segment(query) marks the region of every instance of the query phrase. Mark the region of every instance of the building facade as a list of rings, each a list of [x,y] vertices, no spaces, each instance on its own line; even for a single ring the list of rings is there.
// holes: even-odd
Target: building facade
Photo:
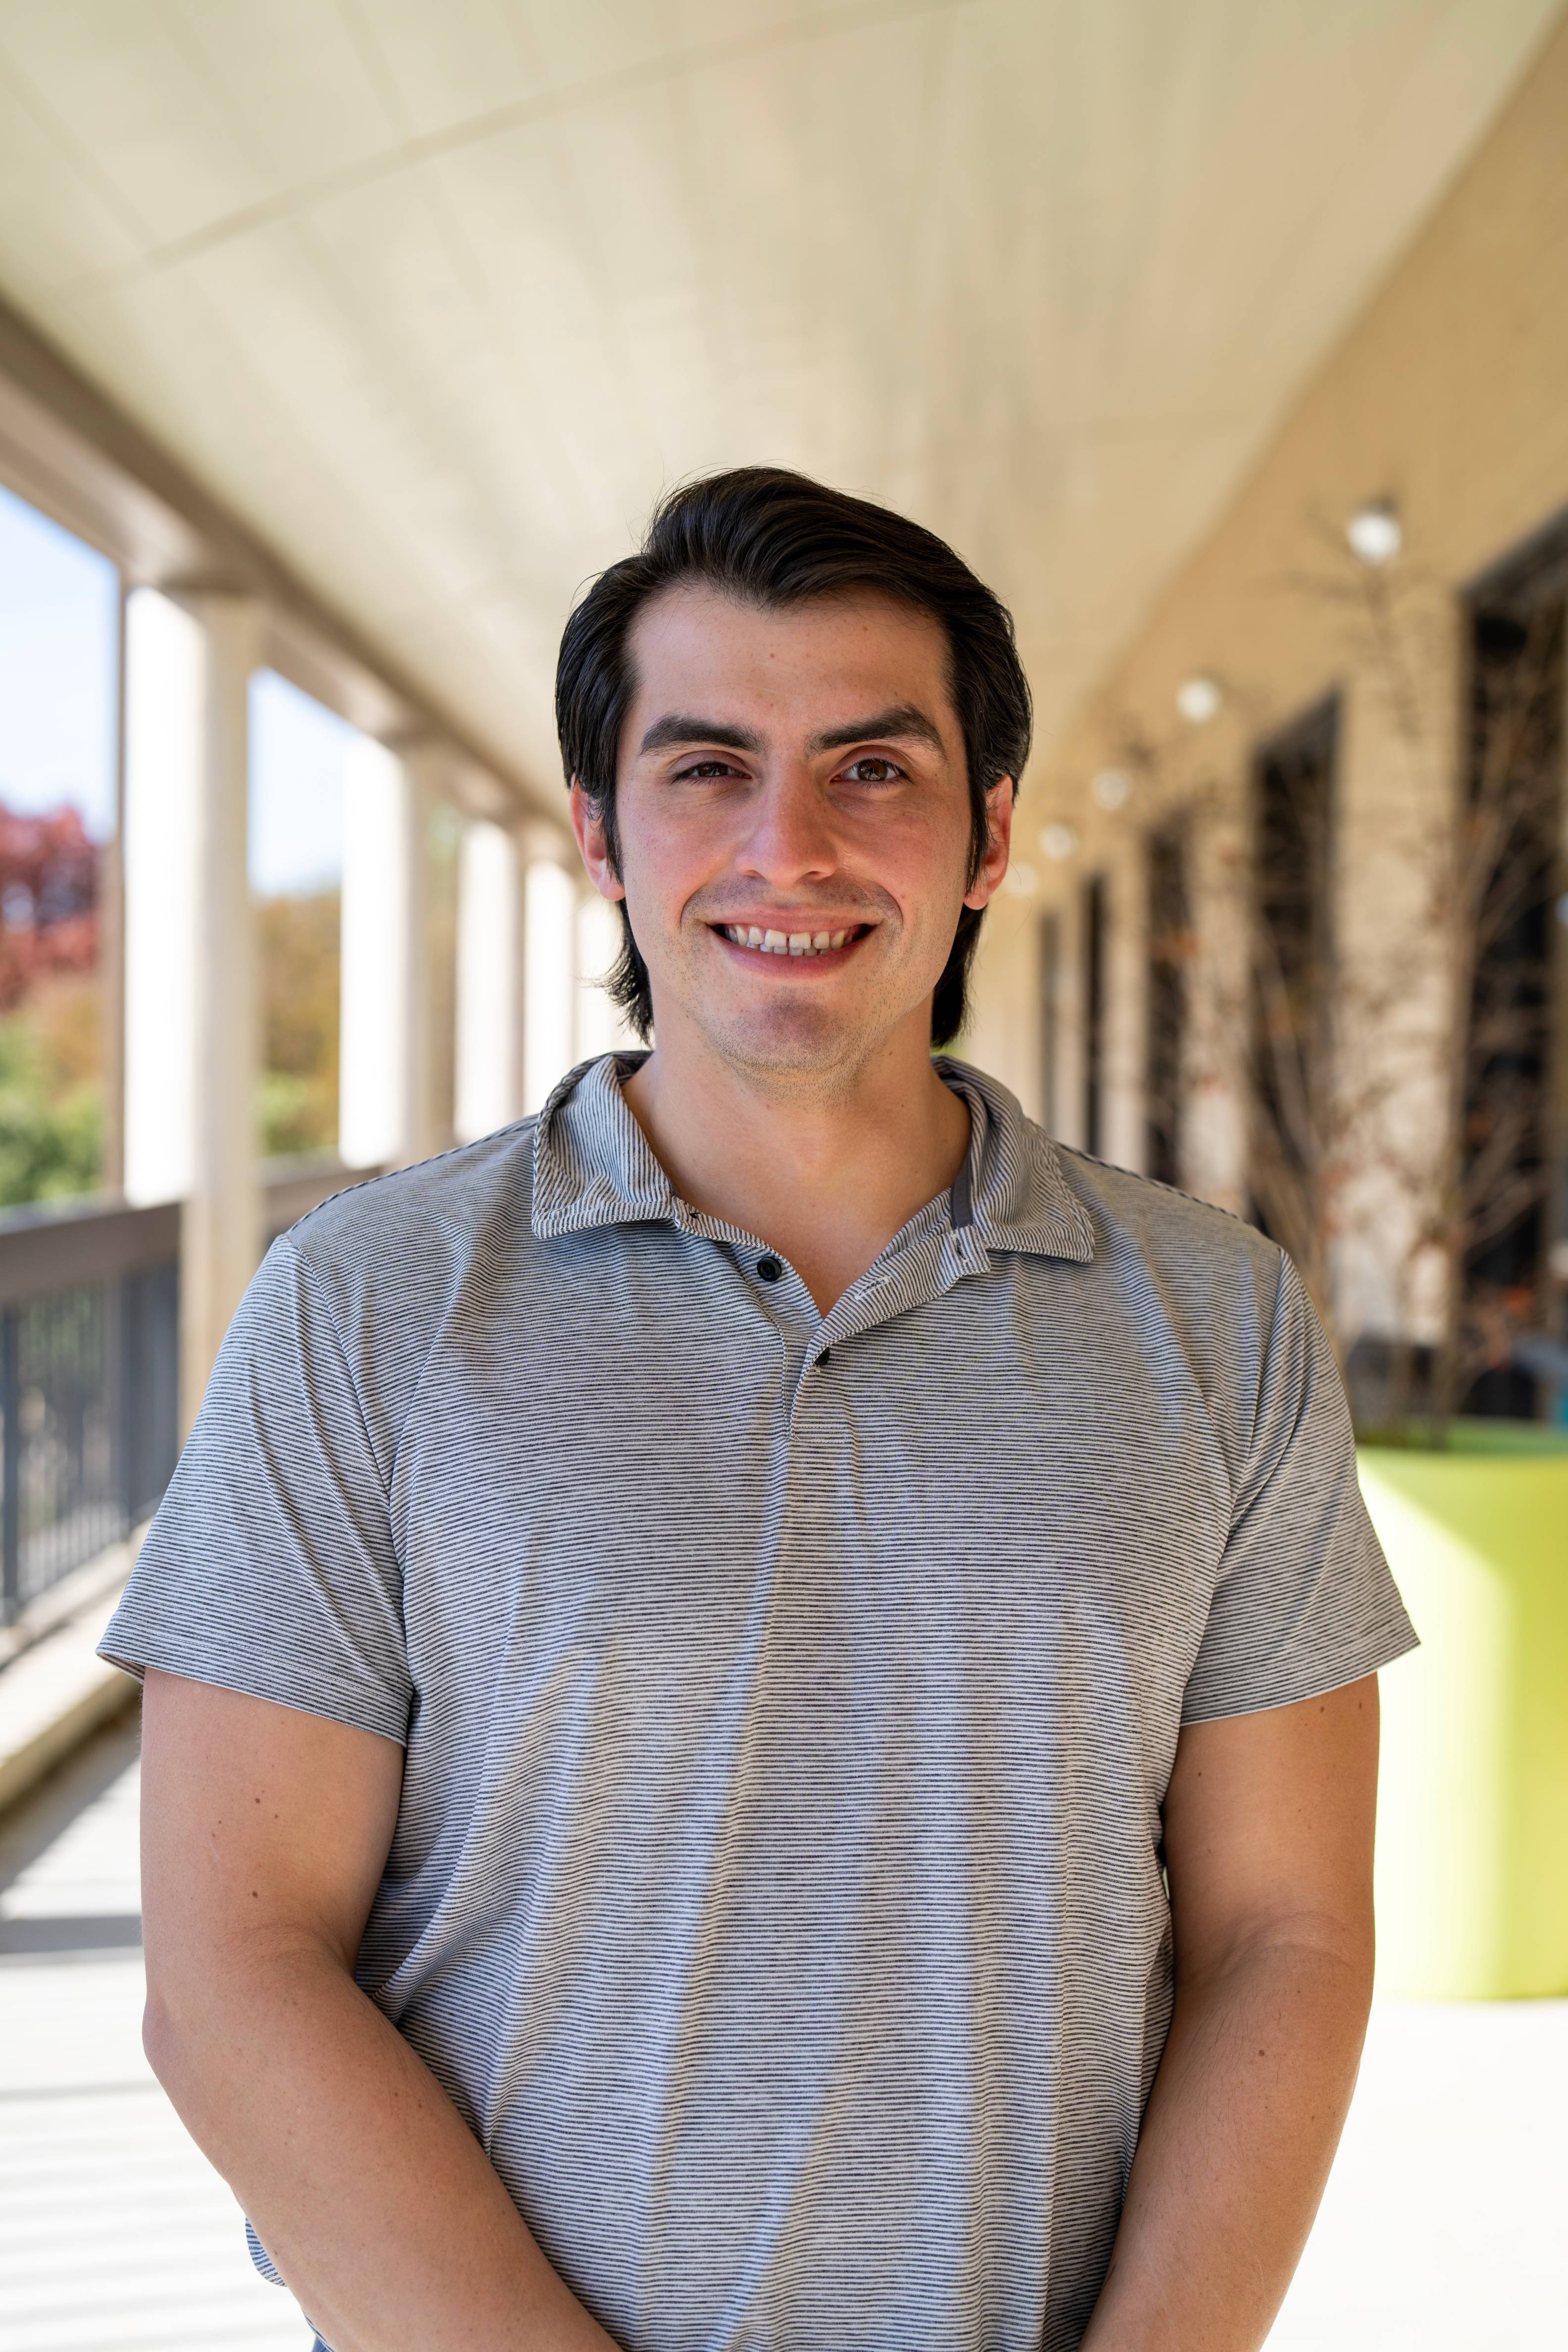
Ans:
[[[1404,1349],[1475,1409],[1551,1413],[1562,1391],[1515,1360],[1520,1341],[1563,1336],[1568,806],[1563,786],[1563,617],[1568,566],[1568,31],[1560,31],[1368,306],[1292,407],[1225,517],[1129,633],[1125,649],[1037,761],[1017,810],[1016,872],[989,919],[969,1046],[1066,1140],[1254,1216],[1300,1256],[1375,1418],[1379,1381]]]

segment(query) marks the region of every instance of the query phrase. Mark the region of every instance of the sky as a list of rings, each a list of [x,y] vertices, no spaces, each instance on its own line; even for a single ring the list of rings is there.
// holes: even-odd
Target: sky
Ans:
[[[14,810],[37,814],[71,802],[80,810],[89,834],[101,840],[113,831],[116,704],[117,577],[114,565],[0,488],[0,799]]]
[[[112,563],[5,489],[0,488],[0,803],[26,814],[74,803],[95,840],[113,832],[118,582]],[[269,671],[252,680],[250,857],[253,886],[264,897],[331,887],[340,878],[343,764],[354,732],[346,723]]]
[[[254,676],[250,688],[251,772],[249,863],[253,887],[260,897],[293,895],[335,886],[341,880],[343,769],[355,730],[270,670]]]

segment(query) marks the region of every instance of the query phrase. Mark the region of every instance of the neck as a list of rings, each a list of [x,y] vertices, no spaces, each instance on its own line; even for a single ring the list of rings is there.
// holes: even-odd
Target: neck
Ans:
[[[917,1212],[952,1183],[969,1146],[969,1109],[931,1066],[923,1027],[889,1040],[854,1068],[807,1081],[748,1071],[687,1045],[678,1031],[626,1082],[625,1097],[679,1195],[694,1208],[752,1234],[797,1269],[823,1315]]]

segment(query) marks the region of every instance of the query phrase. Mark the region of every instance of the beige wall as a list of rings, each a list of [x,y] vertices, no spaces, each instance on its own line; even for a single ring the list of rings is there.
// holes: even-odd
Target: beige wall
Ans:
[[[1378,1162],[1426,1152],[1442,1118],[1433,1053],[1447,1005],[1442,943],[1427,919],[1435,849],[1453,784],[1460,677],[1457,593],[1478,572],[1568,505],[1568,23],[1564,24],[1421,234],[1295,405],[1225,520],[1174,580],[1057,742],[1042,746],[1017,812],[1016,856],[1036,870],[1037,896],[999,901],[982,953],[968,1051],[1040,1109],[1036,928],[1044,907],[1060,908],[1066,948],[1058,1132],[1079,1141],[1081,1083],[1075,1047],[1081,882],[1097,868],[1110,877],[1114,919],[1110,1049],[1115,1093],[1104,1150],[1134,1167],[1142,1158],[1143,839],[1152,819],[1175,803],[1194,808],[1199,933],[1184,1181],[1234,1208],[1244,1195],[1245,1108],[1239,1088],[1244,983],[1245,788],[1251,746],[1333,690],[1342,697],[1337,886],[1340,936],[1355,981],[1345,1026],[1346,1115],[1361,1135],[1360,1160],[1345,1188],[1341,1275],[1374,1324],[1394,1315],[1394,1227],[1412,1215],[1408,1185]],[[1381,495],[1396,499],[1405,531],[1405,555],[1375,579],[1348,555],[1342,523],[1358,504]],[[1221,716],[1198,728],[1177,718],[1174,690],[1194,671],[1211,673],[1226,688]],[[1136,790],[1116,815],[1095,806],[1089,783],[1107,765],[1131,768]],[[1037,846],[1042,825],[1066,821],[1079,837],[1075,856],[1054,865]]]

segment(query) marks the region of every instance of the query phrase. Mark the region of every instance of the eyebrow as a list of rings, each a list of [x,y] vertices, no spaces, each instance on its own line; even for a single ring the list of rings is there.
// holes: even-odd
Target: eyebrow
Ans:
[[[640,754],[686,744],[702,743],[759,754],[765,749],[762,737],[751,730],[694,716],[676,713],[663,716],[652,723],[642,739],[639,750]]]
[[[820,732],[810,740],[808,749],[815,753],[829,751],[870,740],[910,740],[921,741],[941,751],[947,748],[935,723],[915,705],[901,703],[844,726]],[[704,743],[761,755],[766,748],[762,737],[752,730],[688,714],[670,712],[652,722],[640,741],[639,755],[687,744]]]
[[[920,740],[941,751],[946,748],[936,724],[912,703],[891,706],[866,719],[823,732],[811,739],[809,749],[815,752],[836,751],[870,739]]]

